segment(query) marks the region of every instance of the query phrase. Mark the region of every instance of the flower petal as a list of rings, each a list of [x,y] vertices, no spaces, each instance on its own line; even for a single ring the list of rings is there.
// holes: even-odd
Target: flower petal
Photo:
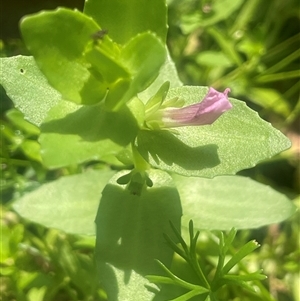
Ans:
[[[219,92],[210,87],[208,92],[204,99],[199,103],[178,109],[179,108],[170,108],[164,109],[163,114],[162,120],[165,126],[168,127],[191,126],[195,126],[211,124],[219,117],[225,112],[232,108],[232,106],[228,99],[227,94],[231,91],[228,87],[223,93]]]

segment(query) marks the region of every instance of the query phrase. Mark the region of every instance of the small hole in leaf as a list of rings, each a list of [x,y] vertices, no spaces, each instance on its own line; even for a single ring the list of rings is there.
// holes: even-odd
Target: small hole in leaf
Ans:
[[[21,68],[20,71],[23,75],[25,72],[25,70]]]

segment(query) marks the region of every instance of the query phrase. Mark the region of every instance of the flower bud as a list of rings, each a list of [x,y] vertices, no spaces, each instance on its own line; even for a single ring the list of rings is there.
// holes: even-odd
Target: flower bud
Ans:
[[[203,101],[198,103],[181,108],[173,108],[169,107],[162,110],[162,122],[165,128],[166,127],[195,126],[211,124],[225,112],[232,108],[232,106],[228,99],[227,94],[231,91],[228,87],[223,93],[219,92],[212,88],[209,88],[209,90]]]

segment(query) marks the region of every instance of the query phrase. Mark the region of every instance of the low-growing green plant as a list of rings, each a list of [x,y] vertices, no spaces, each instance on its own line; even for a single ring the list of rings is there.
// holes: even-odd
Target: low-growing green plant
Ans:
[[[9,132],[9,127],[3,123],[2,129],[11,145],[36,164],[31,166],[44,184],[32,191],[18,195],[12,205],[14,210],[24,218],[47,227],[59,229],[76,235],[96,235],[95,259],[97,272],[83,254],[72,255],[72,249],[66,241],[61,244],[57,234],[53,236],[51,230],[47,254],[52,257],[51,245],[60,245],[54,257],[63,260],[58,268],[70,276],[77,293],[71,290],[68,294],[72,298],[124,300],[188,300],[195,297],[201,300],[223,300],[221,294],[223,287],[242,287],[241,295],[244,291],[253,292],[254,285],[249,284],[266,278],[259,272],[248,272],[247,268],[241,269],[243,258],[258,247],[253,241],[248,242],[227,260],[225,255],[233,250],[232,245],[237,229],[255,228],[283,221],[295,212],[295,207],[287,196],[249,178],[235,175],[238,171],[248,168],[289,148],[291,143],[283,134],[261,118],[243,102],[230,97],[231,80],[224,80],[224,92],[219,92],[212,87],[185,86],[181,83],[166,46],[167,26],[167,7],[164,0],[103,1],[87,0],[83,12],[62,8],[51,11],[45,11],[23,18],[20,27],[25,44],[33,57],[19,56],[1,59],[2,69],[0,81],[16,108],[7,113],[8,118],[23,128],[28,135],[18,140]],[[218,260],[214,271],[206,271],[206,266],[201,264],[196,251],[199,232],[194,235],[194,229],[230,231],[227,237],[219,231]],[[35,298],[51,300],[58,289],[56,281],[53,286],[27,287],[27,296],[21,294],[22,288],[17,289],[23,300]],[[185,260],[193,278],[191,282],[171,271],[174,251]],[[43,167],[69,175],[49,182]],[[229,55],[236,64],[243,65],[233,47],[227,48],[220,55]],[[189,247],[182,237],[186,231],[185,226],[190,220],[189,232],[190,242]],[[223,43],[220,34],[216,31],[210,33]],[[176,286],[175,290],[166,289],[161,283]],[[225,18],[228,11],[218,12],[221,17]],[[38,135],[38,144],[30,135]],[[91,279],[91,283],[82,282],[83,278]],[[59,282],[70,281],[63,277]],[[236,267],[237,273],[230,273]]]

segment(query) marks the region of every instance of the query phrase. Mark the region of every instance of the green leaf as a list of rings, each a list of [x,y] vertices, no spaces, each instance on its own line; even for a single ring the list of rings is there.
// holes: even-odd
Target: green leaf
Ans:
[[[38,223],[50,228],[56,228],[70,233],[92,235],[96,232],[94,222],[102,190],[114,173],[113,171],[101,170],[95,171],[91,170],[82,174],[75,175],[64,177],[50,183],[45,184],[33,191],[24,195],[13,203],[14,210],[23,217],[33,222]]]
[[[169,54],[167,49],[167,56],[165,61],[162,67],[161,68],[158,76],[152,84],[145,90],[138,95],[141,100],[146,103],[160,88],[162,84],[168,81],[170,82],[170,88],[174,88],[182,86],[182,84],[180,80],[179,79],[177,72],[176,67]]]
[[[187,225],[190,219],[193,219],[195,229],[226,230],[233,228],[240,229],[255,228],[274,223],[279,223],[295,213],[295,207],[291,201],[284,195],[267,186],[261,184],[248,178],[237,176],[222,176],[211,179],[192,177],[185,177],[173,174],[173,177],[180,195],[183,211],[182,224]]]
[[[260,271],[256,272],[243,275],[226,275],[222,278],[230,280],[237,281],[237,284],[242,281],[259,281],[264,280],[268,277],[260,273],[263,271]]]
[[[234,174],[238,171],[247,168],[252,167],[260,161],[269,158],[290,147],[291,143],[282,133],[274,128],[268,123],[259,118],[258,114],[246,106],[244,102],[231,98],[230,100],[233,106],[231,110],[225,113],[215,122],[211,125],[203,126],[184,127],[176,128],[178,135],[174,135],[167,131],[152,131],[144,130],[139,132],[137,140],[137,147],[143,157],[154,167],[188,176],[212,177],[224,174]],[[199,102],[206,94],[209,88],[203,87],[190,87],[186,86],[171,89],[167,95],[167,99],[178,97],[183,99],[187,105]]]
[[[167,9],[165,1],[159,0],[133,0],[129,1],[113,0],[108,1],[104,0],[89,0],[85,2],[84,13],[90,16],[103,28],[107,30],[112,39],[118,43],[123,44],[127,43],[132,38],[138,34],[147,31],[151,31],[157,34],[160,39],[165,43],[167,32]]]
[[[116,109],[140,92],[146,89],[155,79],[158,75],[161,67],[165,61],[166,57],[166,49],[159,39],[151,33],[147,32],[146,33],[140,34],[133,38],[122,48],[120,56],[121,63],[129,70],[132,77],[130,88],[126,91],[127,86],[121,88],[120,99],[115,96],[113,89],[110,89],[105,101],[107,107],[111,109]]]
[[[160,268],[154,263],[154,259],[158,259],[167,266],[170,266],[173,255],[172,249],[166,244],[163,233],[165,233],[177,242],[169,223],[171,220],[175,226],[180,229],[181,207],[178,193],[174,185],[172,178],[165,172],[158,170],[150,170],[148,174],[153,183],[153,187],[144,189],[140,195],[134,194],[127,189],[125,185],[118,185],[117,180],[129,171],[124,171],[119,173],[114,176],[103,190],[96,221],[97,229],[96,256],[98,260],[108,262],[118,267],[125,269],[133,269],[141,274],[160,273]]]
[[[238,231],[234,228],[232,228],[229,232],[226,237],[220,240],[220,243],[221,249],[220,249],[222,253],[221,255],[225,256],[228,251],[230,248],[233,242],[237,232]],[[221,231],[221,236],[224,236],[222,232]],[[221,244],[221,242],[223,239],[223,244]]]
[[[198,294],[200,294],[208,292],[208,289],[202,286],[191,283],[188,282],[180,278],[171,272],[164,264],[159,261],[156,262],[160,265],[160,266],[164,272],[164,274],[168,274],[168,277],[159,276],[155,275],[147,275],[146,278],[155,283],[161,283],[177,285],[190,290],[194,290],[198,291]]]
[[[92,19],[77,11],[60,8],[55,11],[45,11],[25,18],[20,25],[26,45],[34,56],[38,65],[47,78],[50,84],[61,93],[64,99],[83,104],[94,104],[100,102],[109,90],[106,100],[107,108],[114,109],[120,106],[138,93],[147,88],[157,76],[161,65],[165,62],[166,51],[164,46],[156,35],[149,33],[140,34],[129,40],[122,50],[105,35],[99,42],[92,37],[100,28]]]
[[[200,289],[197,289],[190,291],[181,296],[174,299],[168,301],[186,301],[191,300],[191,298],[198,296],[201,294],[208,293],[204,291],[203,291]],[[203,300],[202,297],[201,300]]]
[[[159,290],[157,286],[151,283],[145,278],[140,275],[133,270],[122,270],[102,261],[97,261],[98,267],[101,284],[105,290],[107,294],[108,300],[113,301],[129,301],[133,300],[146,301],[153,300],[154,296],[155,296],[154,292]]]
[[[103,49],[103,47],[98,47],[92,44],[85,53],[85,57],[92,65],[94,70],[100,74],[98,75],[102,77],[109,83],[113,83],[121,78],[125,78],[130,79],[130,74],[118,61],[112,54],[109,50]],[[102,40],[100,46],[103,42]]]
[[[151,282],[154,283],[167,284],[171,284],[176,285],[176,283],[172,278],[168,277],[153,275],[147,275],[146,278],[147,279]]]
[[[7,95],[11,98],[16,108],[20,110],[24,115],[25,119],[36,125],[40,125],[50,108],[56,105],[61,98],[60,94],[48,84],[47,80],[41,72],[34,61],[33,57],[21,56],[17,56],[9,58],[0,58],[1,69],[0,78],[0,82],[6,91]]]
[[[138,125],[136,120],[128,106],[123,106],[118,112],[109,112],[104,109],[104,103],[92,106],[81,106],[70,102],[62,101],[57,105],[51,109],[45,121],[41,126],[41,134],[39,140],[41,145],[42,157],[45,165],[50,168],[56,168],[73,164],[77,164],[91,160],[106,160],[111,163],[116,163],[107,160],[107,156],[116,155],[134,139],[138,131]],[[132,107],[139,107],[140,102],[136,97],[132,101]]]
[[[226,264],[223,268],[222,270],[222,274],[225,275],[226,274],[236,265],[245,257],[256,249],[260,246],[256,241],[249,241],[249,242],[245,244],[242,248],[238,250]]]
[[[92,42],[92,34],[98,31],[100,28],[90,17],[86,16],[80,12],[63,8],[59,8],[54,11],[43,11],[33,15],[25,17],[22,21],[20,26],[23,38],[28,49],[33,55],[39,67],[53,87],[61,93],[64,99],[79,103],[92,104],[101,101],[105,96],[107,87],[103,81],[99,81],[93,74],[89,64],[84,57],[84,51],[88,43]]]

